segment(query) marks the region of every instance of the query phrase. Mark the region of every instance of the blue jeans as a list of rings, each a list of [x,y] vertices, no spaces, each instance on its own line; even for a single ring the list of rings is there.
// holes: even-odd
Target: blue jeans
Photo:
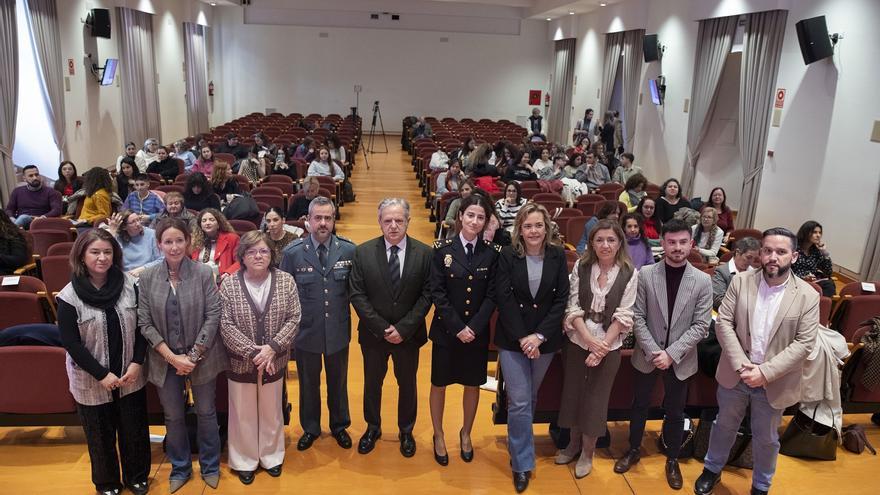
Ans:
[[[741,423],[746,413],[746,409],[751,403],[751,421],[753,464],[753,473],[752,486],[760,490],[769,491],[773,476],[775,472],[777,459],[780,446],[778,433],[783,411],[772,407],[767,400],[765,388],[752,388],[740,381],[732,390],[719,385],[717,391],[719,411],[716,422],[711,431],[709,447],[704,463],[705,468],[715,473],[720,473],[727,461]]]
[[[185,398],[184,390],[186,377],[177,375],[175,369],[169,365],[166,375],[164,386],[156,388],[163,408],[166,428],[165,449],[172,468],[169,480],[188,480],[192,474],[192,465],[190,445],[185,419]],[[215,407],[216,378],[207,383],[191,387],[196,410],[198,423],[197,432],[200,468],[202,477],[219,473],[220,450],[221,448],[217,418]]]
[[[533,417],[538,391],[542,381],[553,359],[553,354],[542,354],[536,359],[530,359],[521,352],[499,349],[499,361],[504,377],[504,384],[508,399],[508,450],[511,458],[512,470],[516,472],[532,471],[535,467],[535,455],[533,435]]]
[[[20,227],[26,230],[28,229],[34,218],[32,215],[22,214],[15,218],[14,222],[16,226]]]

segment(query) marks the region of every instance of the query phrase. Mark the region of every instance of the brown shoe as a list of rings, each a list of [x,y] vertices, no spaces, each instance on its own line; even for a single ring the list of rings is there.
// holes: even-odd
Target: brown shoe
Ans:
[[[682,488],[683,482],[682,476],[678,462],[676,459],[667,459],[665,467],[665,471],[667,482],[672,489],[678,490]]]
[[[631,449],[621,458],[617,460],[614,466],[614,472],[620,474],[628,472],[632,466],[640,462],[640,453],[639,449]]]

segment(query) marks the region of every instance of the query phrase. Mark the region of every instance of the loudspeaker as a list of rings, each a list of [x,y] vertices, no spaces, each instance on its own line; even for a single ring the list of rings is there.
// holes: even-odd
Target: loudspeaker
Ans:
[[[91,9],[86,21],[86,23],[91,29],[91,36],[96,37],[111,38],[111,31],[110,14],[108,9]]]
[[[644,35],[643,42],[644,62],[650,62],[658,60],[660,54],[658,44],[658,34],[652,34],[650,35]]]
[[[814,62],[833,55],[833,48],[829,36],[826,23],[825,16],[814,17],[816,18],[805,19],[796,23],[796,30],[804,62],[808,65]]]

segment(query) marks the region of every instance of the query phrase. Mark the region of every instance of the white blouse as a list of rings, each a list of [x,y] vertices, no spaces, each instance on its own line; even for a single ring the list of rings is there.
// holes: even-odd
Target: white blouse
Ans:
[[[584,349],[588,349],[588,345],[572,325],[573,320],[578,317],[583,317],[587,328],[593,337],[604,339],[606,332],[602,323],[597,323],[585,317],[586,310],[580,306],[579,293],[579,278],[578,271],[580,259],[575,264],[569,278],[570,284],[570,293],[564,320],[564,330],[568,335],[571,341]],[[632,308],[637,295],[638,279],[638,270],[634,269],[631,277],[627,284],[619,305],[613,313],[612,318],[617,321],[625,328],[610,346],[612,350],[619,349],[633,326],[634,313]],[[592,312],[602,313],[605,309],[605,298],[612,287],[620,270],[616,264],[608,273],[605,288],[600,288],[598,281],[601,271],[598,263],[594,263],[591,268],[590,275],[590,287],[593,295],[590,310]]]

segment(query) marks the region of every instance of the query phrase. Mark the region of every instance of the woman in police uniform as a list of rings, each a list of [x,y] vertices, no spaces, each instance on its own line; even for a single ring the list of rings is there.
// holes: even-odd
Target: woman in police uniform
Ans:
[[[448,464],[448,456],[444,438],[443,419],[446,385],[459,384],[464,385],[463,410],[463,426],[459,433],[462,459],[468,463],[473,459],[473,451],[470,436],[479,400],[479,386],[486,382],[489,338],[489,321],[495,306],[492,282],[500,247],[481,238],[493,209],[486,197],[476,194],[462,200],[456,220],[456,234],[452,239],[436,241],[431,270],[431,289],[435,310],[429,336],[433,342],[430,402],[430,407],[434,431],[434,455],[437,462],[444,466]]]

